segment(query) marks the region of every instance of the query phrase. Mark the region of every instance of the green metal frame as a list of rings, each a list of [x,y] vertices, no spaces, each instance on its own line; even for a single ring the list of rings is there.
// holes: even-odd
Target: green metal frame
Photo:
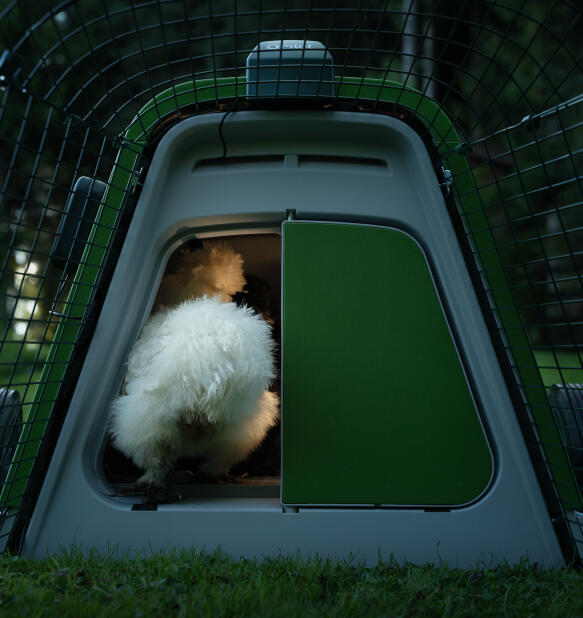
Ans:
[[[80,265],[75,275],[67,301],[68,317],[60,321],[25,424],[21,438],[0,497],[0,504],[17,508],[22,498],[71,358],[88,310],[99,271],[120,216],[125,197],[132,185],[140,156],[152,132],[160,123],[180,110],[200,103],[245,97],[246,82],[244,76],[212,80],[188,81],[166,89],[142,108],[126,132]],[[446,159],[453,176],[457,202],[490,292],[490,298],[504,330],[514,366],[522,384],[529,385],[526,394],[545,454],[553,475],[562,504],[568,510],[581,507],[581,497],[547,401],[544,386],[525,332],[521,328],[521,319],[493,239],[470,168],[464,154],[455,150],[461,142],[444,109],[420,92],[399,83],[379,80],[337,77],[336,98],[371,104],[378,103],[396,104],[410,111],[429,129],[442,158]]]

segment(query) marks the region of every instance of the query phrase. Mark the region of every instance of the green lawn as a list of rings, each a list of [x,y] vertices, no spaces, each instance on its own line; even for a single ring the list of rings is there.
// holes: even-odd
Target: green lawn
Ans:
[[[583,383],[583,350],[580,355],[570,352],[557,352],[554,354],[548,351],[543,351],[537,350],[535,353],[536,359],[543,382],[547,386],[551,386],[558,383]]]
[[[0,386],[6,386],[19,392],[21,400],[24,404],[23,409],[24,417],[26,418],[30,405],[33,400],[35,391],[42,372],[43,363],[49,348],[49,343],[41,347],[36,344],[25,344],[21,342],[8,342],[3,344],[0,350]]]
[[[260,562],[245,560],[234,561],[219,553],[210,554],[185,551],[167,555],[157,554],[133,560],[108,555],[84,557],[77,552],[39,561],[7,557],[0,558],[0,615],[20,617],[39,616],[251,616],[461,616],[583,616],[583,574],[572,569],[542,570],[535,565],[471,571],[430,566],[399,565],[395,563],[381,563],[368,569],[357,562],[281,557]]]

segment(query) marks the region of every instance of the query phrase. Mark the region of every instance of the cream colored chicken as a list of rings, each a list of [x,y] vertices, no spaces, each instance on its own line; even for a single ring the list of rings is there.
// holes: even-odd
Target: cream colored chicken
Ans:
[[[269,324],[247,307],[240,307],[229,301],[232,295],[241,290],[245,283],[242,257],[223,242],[204,242],[202,248],[185,257],[180,267],[164,277],[151,316],[129,355],[123,393],[114,400],[111,407],[111,432],[113,444],[145,471],[138,482],[155,488],[163,486],[167,475],[177,460],[184,457],[204,458],[200,469],[203,474],[215,477],[227,474],[230,468],[258,446],[279,416],[278,397],[267,390],[274,377],[273,342]]]

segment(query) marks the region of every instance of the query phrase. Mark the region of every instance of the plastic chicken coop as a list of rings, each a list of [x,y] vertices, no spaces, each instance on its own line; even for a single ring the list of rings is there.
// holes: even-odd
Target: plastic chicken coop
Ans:
[[[337,557],[356,554],[372,562],[380,555],[404,560],[465,565],[529,559],[549,566],[578,562],[583,554],[583,189],[583,86],[580,6],[567,1],[518,3],[493,1],[237,2],[79,0],[49,3],[12,0],[0,10],[2,330],[0,549],[38,557],[73,544],[85,548],[221,547],[232,555],[262,556],[295,551]],[[109,431],[110,405],[123,387],[128,355],[148,318],[163,274],[207,239],[223,239],[243,257],[247,286],[242,299],[270,321],[277,344],[278,376],[271,388],[281,396],[281,421],[251,455],[217,483],[187,475],[175,481],[176,499],[156,502],[129,490],[141,471],[112,446]]]

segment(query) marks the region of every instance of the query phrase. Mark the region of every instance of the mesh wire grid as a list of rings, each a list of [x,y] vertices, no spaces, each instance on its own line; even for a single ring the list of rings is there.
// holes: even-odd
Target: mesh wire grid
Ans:
[[[168,126],[191,114],[233,112],[262,104],[245,98],[245,62],[253,47],[263,40],[317,40],[324,44],[334,58],[334,96],[315,96],[301,105],[395,114],[424,125],[445,168],[451,170],[449,207],[505,373],[517,413],[566,555],[572,557],[573,535],[569,522],[577,523],[583,462],[579,427],[583,376],[583,193],[581,181],[583,85],[580,36],[581,8],[569,1],[418,0],[345,2],[292,0],[249,2],[226,0],[200,2],[153,0],[130,3],[110,0],[14,1],[0,4],[0,89],[2,294],[0,428],[3,442],[0,546],[17,552],[35,503],[139,191],[141,176],[156,140]],[[106,182],[105,198],[96,217],[80,264],[62,271],[49,259],[65,206],[80,175]]]

